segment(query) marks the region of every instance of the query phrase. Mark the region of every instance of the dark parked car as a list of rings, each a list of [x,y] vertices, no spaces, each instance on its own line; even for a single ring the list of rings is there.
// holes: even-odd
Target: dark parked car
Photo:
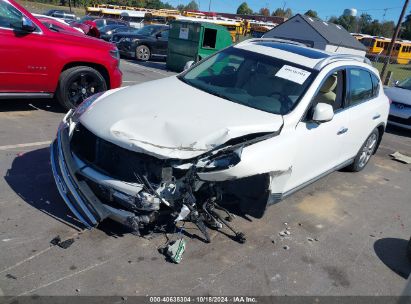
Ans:
[[[126,32],[138,31],[138,29],[123,25],[124,24],[114,24],[110,25],[107,25],[100,29],[100,38],[105,40],[109,42],[115,33]]]
[[[70,12],[69,11],[52,9],[44,13],[45,15],[53,17],[60,18],[66,20],[66,19],[71,20],[76,20],[76,15]]]
[[[127,26],[129,26],[129,23],[126,21],[118,19],[101,18],[99,19],[94,19],[93,21],[96,25],[99,30],[108,25],[112,25],[117,24]]]
[[[167,57],[169,26],[165,25],[148,25],[137,31],[136,32],[122,33],[115,34],[112,39],[112,42],[115,42],[121,55],[135,58],[141,61],[146,61],[154,56]]]

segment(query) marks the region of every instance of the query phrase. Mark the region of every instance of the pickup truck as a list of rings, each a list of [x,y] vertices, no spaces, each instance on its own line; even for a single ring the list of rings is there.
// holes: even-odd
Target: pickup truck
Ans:
[[[119,68],[119,53],[116,46],[101,40],[81,34],[63,32],[46,26],[20,5],[12,0],[0,0],[0,99],[45,98],[56,98],[65,109],[75,108],[85,99],[96,93],[115,88],[120,87],[122,82],[122,74]]]

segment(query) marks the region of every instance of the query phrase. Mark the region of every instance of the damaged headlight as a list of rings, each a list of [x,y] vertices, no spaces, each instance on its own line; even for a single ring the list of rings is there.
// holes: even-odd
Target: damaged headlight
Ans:
[[[210,159],[203,167],[203,171],[209,171],[222,170],[230,168],[236,165],[241,161],[241,158],[242,148],[232,151],[219,155],[214,158]]]
[[[93,104],[104,92],[99,92],[89,97],[82,102],[75,110],[72,117],[75,121],[76,120]]]

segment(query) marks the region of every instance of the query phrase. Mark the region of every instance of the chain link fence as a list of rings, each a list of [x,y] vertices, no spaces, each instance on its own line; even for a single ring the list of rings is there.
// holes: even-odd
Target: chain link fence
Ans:
[[[411,57],[407,58],[401,57],[390,57],[386,71],[386,78],[385,85],[393,86],[396,81],[401,81],[407,78],[411,78]],[[375,54],[366,54],[367,58],[369,58],[372,63],[374,67],[378,69],[381,74],[384,63],[388,61],[388,56],[380,54],[381,55]]]

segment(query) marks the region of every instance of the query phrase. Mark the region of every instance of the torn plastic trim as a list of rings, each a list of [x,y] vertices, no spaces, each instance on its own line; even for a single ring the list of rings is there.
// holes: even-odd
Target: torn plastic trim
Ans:
[[[70,171],[66,165],[63,155],[63,145],[61,136],[61,132],[59,132],[57,138],[57,142],[59,158],[58,161],[61,170],[62,176],[70,192],[74,197],[82,211],[92,223],[92,225],[96,225],[98,222],[93,214],[92,215],[89,209],[85,204],[85,203],[78,193],[77,193],[75,184],[72,182],[72,178],[73,178],[70,173]]]
[[[143,184],[134,183],[134,184],[118,180],[106,175],[101,173],[94,169],[89,166],[73,153],[72,155],[75,162],[78,168],[79,168],[77,173],[103,186],[108,187],[113,189],[124,193],[128,195],[134,196],[138,194],[143,188]]]
[[[57,172],[57,167],[55,157],[54,147],[55,143],[52,143],[50,147],[50,152],[51,166],[53,175],[58,191],[63,199],[65,203],[73,214],[75,215],[78,220],[88,228],[90,229],[92,227],[81,215],[76,209],[71,202],[67,195],[67,190],[61,179],[59,174]]]
[[[100,201],[89,187],[85,181],[77,180],[73,172],[77,171],[76,165],[70,155],[66,155],[64,147],[65,141],[68,140],[68,128],[64,128],[58,132],[57,138],[52,145],[51,158],[53,175],[60,194],[66,204],[80,222],[90,229],[106,218],[110,218],[127,226],[137,232],[140,223],[149,223],[154,220],[153,214],[141,214],[137,215],[130,211],[119,208],[114,208]],[[68,179],[63,179],[63,170]],[[61,140],[64,136],[67,140]],[[66,164],[66,167],[62,167],[62,164]]]

